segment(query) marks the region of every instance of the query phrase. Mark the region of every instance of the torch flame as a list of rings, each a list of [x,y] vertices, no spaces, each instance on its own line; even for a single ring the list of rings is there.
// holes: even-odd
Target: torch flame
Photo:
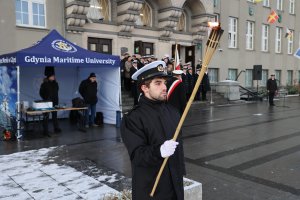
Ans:
[[[208,26],[211,28],[219,26],[219,22],[208,22]]]

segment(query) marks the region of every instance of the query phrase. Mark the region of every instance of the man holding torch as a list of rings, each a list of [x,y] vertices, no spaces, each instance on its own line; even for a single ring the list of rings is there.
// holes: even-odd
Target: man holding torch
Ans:
[[[143,67],[132,75],[132,79],[138,81],[138,88],[143,94],[140,98],[138,105],[125,115],[122,121],[121,135],[130,157],[132,169],[132,200],[145,200],[149,199],[164,200],[184,200],[183,181],[183,175],[185,171],[184,163],[182,142],[180,136],[175,142],[172,138],[180,118],[178,111],[172,106],[166,103],[167,91],[166,82],[167,74],[164,69],[166,65],[164,61],[155,61]],[[160,181],[157,187],[154,198],[149,196],[153,186],[155,179],[164,159],[169,157],[169,161],[160,178]]]

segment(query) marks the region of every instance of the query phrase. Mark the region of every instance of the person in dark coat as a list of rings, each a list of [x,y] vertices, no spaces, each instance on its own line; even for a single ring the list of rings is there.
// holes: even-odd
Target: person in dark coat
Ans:
[[[154,61],[136,72],[131,78],[138,81],[139,88],[143,94],[140,98],[139,104],[130,111],[124,115],[121,128],[121,135],[130,157],[132,170],[132,200],[184,200],[183,181],[183,175],[185,171],[184,165],[183,148],[181,137],[176,141],[171,140],[175,131],[180,118],[178,111],[172,106],[166,103],[167,89],[165,84],[167,75],[164,69],[165,65],[165,61]],[[153,197],[149,196],[153,188],[156,177],[165,157],[170,157],[163,172]]]
[[[210,91],[210,86],[209,77],[207,71],[206,71],[203,76],[200,86],[201,98],[202,101],[207,101],[207,99],[206,95],[207,91]]]
[[[182,76],[183,71],[181,70],[175,70],[172,72],[173,76],[173,77],[168,80],[167,83],[168,92],[167,95],[167,99],[168,103],[175,107],[179,111],[180,115],[182,115],[186,106],[187,101],[186,98],[186,93],[185,89],[184,84],[182,81],[181,74]]]
[[[41,97],[44,101],[50,101],[53,103],[53,107],[57,106],[59,102],[58,94],[59,88],[58,82],[56,80],[55,75],[53,70],[52,72],[48,73],[46,77],[41,85],[39,93]],[[48,113],[44,113],[43,116],[43,134],[46,136],[51,137],[49,133],[48,126],[49,116],[50,114]],[[52,120],[54,128],[54,132],[58,133],[62,131],[61,130],[59,127],[59,125],[57,117],[57,112],[51,112],[52,114]]]
[[[186,98],[188,101],[192,93],[194,86],[195,82],[194,80],[194,76],[192,71],[192,67],[188,67],[188,70],[186,74],[185,81],[186,97]]]
[[[85,117],[85,127],[88,128],[90,127],[88,126],[99,126],[95,124],[96,106],[96,105],[98,101],[97,94],[97,83],[96,74],[94,73],[90,73],[89,77],[81,82],[79,88],[79,92],[83,98],[88,109],[86,110]]]
[[[132,95],[134,99],[134,105],[137,105],[138,104],[138,100],[139,94],[137,87],[137,81],[131,79],[131,89]],[[133,60],[132,63],[132,67],[130,69],[130,78],[138,69],[138,62],[137,60]]]
[[[269,104],[270,106],[274,106],[275,105],[273,101],[274,97],[277,92],[278,88],[277,87],[277,83],[275,77],[275,76],[276,75],[272,74],[270,79],[268,79],[267,84],[267,89],[269,96]]]
[[[200,72],[200,65],[198,68],[198,64],[196,70],[196,71],[194,75],[194,80],[196,85],[196,82],[198,79]],[[199,87],[196,93],[194,100],[196,101],[200,101],[200,87]]]

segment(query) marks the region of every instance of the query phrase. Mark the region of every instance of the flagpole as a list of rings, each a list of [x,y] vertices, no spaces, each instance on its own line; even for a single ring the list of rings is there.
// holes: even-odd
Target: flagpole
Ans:
[[[177,54],[178,48],[177,50],[178,46],[177,48],[177,41],[175,44],[175,59],[174,63],[173,70],[175,70],[177,65]]]
[[[199,75],[189,100],[180,119],[179,123],[177,127],[174,135],[172,139],[175,142],[180,132],[182,126],[190,108],[204,75],[207,69],[207,67],[215,51],[218,44],[223,33],[223,31],[220,26],[218,26],[213,28],[210,34],[208,41],[207,40],[205,55],[202,64],[203,64]],[[170,157],[166,157],[163,162],[156,178],[154,185],[150,194],[151,197],[153,197],[159,181],[163,171],[169,158]]]

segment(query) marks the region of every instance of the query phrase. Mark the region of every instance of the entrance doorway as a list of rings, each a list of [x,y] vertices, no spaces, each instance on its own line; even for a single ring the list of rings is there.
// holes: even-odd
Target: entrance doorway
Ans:
[[[185,63],[191,62],[191,65],[194,69],[195,65],[195,46],[186,46],[185,49]]]
[[[148,55],[153,55],[153,43],[149,43],[141,41],[135,41],[134,44],[134,54],[139,54],[143,56]]]
[[[93,38],[89,37],[88,40],[88,48],[89,50],[101,53],[108,54],[112,55],[112,40],[110,39],[97,38]]]

